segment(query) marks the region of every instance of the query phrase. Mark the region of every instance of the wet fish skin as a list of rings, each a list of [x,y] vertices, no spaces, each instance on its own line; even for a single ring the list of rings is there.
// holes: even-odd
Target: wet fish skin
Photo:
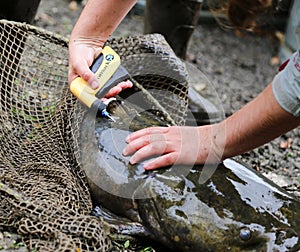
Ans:
[[[164,244],[171,249],[190,252],[197,251],[294,251],[300,250],[300,203],[298,199],[286,192],[278,186],[252,169],[232,159],[228,159],[218,165],[217,169],[204,184],[200,179],[204,167],[199,165],[191,167],[179,166],[163,169],[148,173],[144,171],[142,164],[130,165],[128,159],[122,156],[121,151],[125,142],[125,137],[131,132],[149,126],[155,125],[166,126],[161,117],[157,118],[153,115],[146,114],[144,119],[142,114],[138,114],[137,124],[132,118],[126,124],[120,116],[115,124],[102,119],[92,125],[93,130],[96,126],[97,140],[96,147],[90,142],[85,147],[90,155],[86,161],[91,161],[87,169],[93,172],[89,178],[93,180],[91,190],[95,204],[99,204],[118,214],[143,225],[152,238]],[[92,152],[97,146],[100,151]],[[103,184],[109,185],[103,189]],[[88,127],[86,132],[90,132]],[[210,169],[206,165],[205,169]]]
[[[146,226],[152,227],[151,232],[157,232],[157,237],[163,237],[164,242],[182,251],[298,251],[300,247],[300,201],[286,192],[269,180],[245,165],[229,158],[218,165],[217,170],[208,181],[203,184],[199,184],[199,180],[203,167],[199,166],[194,166],[186,177],[176,186],[169,186],[165,178],[149,179],[146,191],[150,191],[153,197],[139,200],[139,213]],[[173,167],[179,170],[180,167]]]

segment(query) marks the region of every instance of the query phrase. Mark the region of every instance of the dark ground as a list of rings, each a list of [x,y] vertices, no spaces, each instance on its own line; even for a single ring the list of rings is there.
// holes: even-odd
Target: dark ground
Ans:
[[[188,50],[188,54],[194,58],[195,64],[212,83],[203,87],[202,94],[205,95],[208,91],[217,90],[217,98],[225,112],[227,116],[240,108],[254,97],[270,82],[277,71],[278,66],[270,62],[277,53],[278,44],[271,41],[267,35],[261,36],[255,35],[237,36],[237,33],[231,30],[224,30],[214,23],[210,24],[203,21],[196,29],[190,42]],[[237,157],[261,172],[279,185],[299,196],[300,182],[300,129],[298,128],[265,145],[241,156]],[[54,32],[65,36],[69,35],[78,17],[83,6],[82,4],[70,5],[69,0],[42,0],[34,23],[33,24]],[[127,16],[113,35],[117,37],[122,36],[143,34],[143,15],[138,15],[134,12]],[[0,232],[0,251],[4,236],[11,235]],[[17,251],[25,251],[23,247]],[[10,238],[14,241],[14,236]]]

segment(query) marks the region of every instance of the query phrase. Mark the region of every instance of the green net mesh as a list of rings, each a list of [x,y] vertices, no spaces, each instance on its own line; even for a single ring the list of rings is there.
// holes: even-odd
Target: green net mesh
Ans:
[[[78,144],[77,139],[80,120],[80,114],[85,112],[85,107],[75,112],[76,100],[69,91],[67,83],[68,61],[67,40],[61,37],[29,25],[4,20],[0,22],[0,128],[1,145],[0,154],[0,229],[14,231],[22,236],[23,241],[30,250],[41,251],[100,251],[108,251],[112,248],[112,244],[105,231],[105,226],[101,220],[91,215],[92,203],[86,178],[78,160]],[[162,36],[158,35],[145,35],[141,36],[113,39],[108,42],[119,54],[124,62],[135,54],[135,64],[126,65],[137,75],[133,76],[141,86],[135,88],[143,89],[149,101],[154,98],[157,106],[163,107],[166,113],[172,116],[173,124],[183,124],[187,106],[187,76],[183,64],[179,61]],[[142,62],[144,53],[161,55],[159,62],[151,65],[154,72],[164,66],[163,72],[175,78],[168,78],[161,75],[138,73],[138,66]],[[144,90],[155,86],[174,93],[179,97],[180,105],[174,106],[174,100],[167,96],[159,96],[155,97]]]

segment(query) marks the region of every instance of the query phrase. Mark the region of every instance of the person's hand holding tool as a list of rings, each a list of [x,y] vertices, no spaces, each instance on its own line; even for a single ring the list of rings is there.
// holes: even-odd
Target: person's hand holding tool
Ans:
[[[107,98],[110,96],[118,94],[124,88],[130,87],[132,84],[129,80],[130,76],[126,69],[121,65],[121,61],[119,56],[113,49],[108,46],[105,46],[99,55],[94,61],[90,67],[89,70],[96,79],[97,84],[97,88],[91,88],[89,84],[83,77],[79,76],[73,79],[70,84],[70,89],[73,94],[83,103],[89,108],[93,108],[97,110],[104,111],[104,117],[109,115],[105,112],[106,106],[103,102],[103,98]],[[102,101],[98,100],[102,98]]]
[[[100,0],[89,0],[85,6],[80,16],[71,33],[69,41],[69,70],[68,79],[70,86],[76,77],[80,77],[93,89],[97,89],[99,85],[97,78],[90,69],[90,67],[94,61],[101,53],[104,45],[123,18],[137,1],[135,0],[118,0],[114,1]],[[110,91],[108,89],[108,93],[104,96],[110,97],[115,95],[123,89],[128,87],[131,83],[127,82],[119,85]]]
[[[69,63],[70,61],[69,69],[68,80],[70,84],[75,78],[79,76],[82,78],[94,89],[98,88],[99,84],[97,78],[94,73],[90,70],[90,66],[91,66],[93,62],[98,56],[101,53],[102,49],[96,41],[82,39],[78,39],[69,44],[69,50],[73,52],[73,53],[69,55]]]

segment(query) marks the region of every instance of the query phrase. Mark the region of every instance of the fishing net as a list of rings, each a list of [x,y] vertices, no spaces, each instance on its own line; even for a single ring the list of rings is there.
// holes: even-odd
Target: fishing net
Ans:
[[[87,110],[82,106],[78,106],[78,102],[69,91],[67,82],[68,62],[67,39],[29,25],[4,20],[0,22],[0,131],[1,142],[0,157],[0,229],[12,231],[21,235],[29,251],[110,251],[112,244],[105,231],[105,224],[102,220],[91,215],[93,207],[86,178],[78,158],[78,137],[82,115]],[[163,109],[170,118],[172,124],[183,125],[188,103],[187,73],[184,66],[174,53],[161,35],[156,34],[112,39],[108,43],[120,55],[122,60],[136,81],[135,88],[144,92],[145,100]],[[144,55],[158,55],[147,68],[151,68],[152,72],[148,73],[140,70],[141,64],[146,64]],[[147,93],[147,89],[153,88],[165,90],[176,95],[174,107],[174,97],[160,93]],[[157,72],[166,74],[155,74]]]

